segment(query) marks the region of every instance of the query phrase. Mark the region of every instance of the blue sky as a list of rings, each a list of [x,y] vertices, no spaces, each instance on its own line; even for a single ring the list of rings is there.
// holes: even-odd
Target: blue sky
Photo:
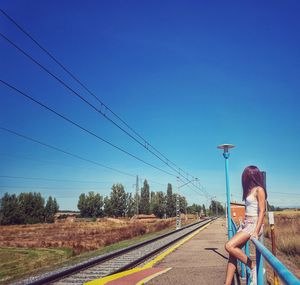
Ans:
[[[204,190],[225,203],[224,159],[216,146],[223,143],[231,143],[237,146],[232,152],[230,159],[231,188],[234,200],[241,201],[241,189],[240,176],[245,166],[253,164],[266,171],[270,203],[279,206],[299,206],[300,202],[300,123],[299,109],[300,105],[300,42],[299,1],[254,1],[248,2],[196,1],[1,1],[1,7],[88,86],[101,100],[165,155],[183,169],[199,179]],[[76,209],[79,194],[91,190],[107,195],[113,182],[123,183],[127,191],[134,191],[135,177],[119,174],[32,143],[0,130],[0,192],[40,191],[45,197],[52,195],[58,198],[61,209]],[[115,150],[27,100],[0,84],[0,125],[4,127],[101,163],[150,180],[151,191],[165,190],[168,182],[176,186],[176,179],[141,163]],[[27,93],[106,139],[164,170],[172,171],[156,158],[91,109],[0,37],[0,78]],[[0,19],[0,32],[24,49],[83,96],[97,106],[98,102],[90,96],[1,14]],[[180,189],[190,202],[208,204],[208,199],[189,188]],[[60,180],[56,181],[31,179],[9,178],[4,176]]]

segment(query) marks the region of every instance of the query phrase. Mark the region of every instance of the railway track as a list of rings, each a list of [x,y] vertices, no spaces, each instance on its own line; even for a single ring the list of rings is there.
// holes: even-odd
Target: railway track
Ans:
[[[182,238],[202,227],[214,219],[207,219],[184,227],[179,230],[176,230],[152,239],[126,248],[102,255],[71,267],[61,269],[61,270],[49,273],[42,276],[34,277],[17,284],[39,285],[44,284],[67,285],[75,285],[80,284],[125,270],[135,267],[150,257],[161,251]]]

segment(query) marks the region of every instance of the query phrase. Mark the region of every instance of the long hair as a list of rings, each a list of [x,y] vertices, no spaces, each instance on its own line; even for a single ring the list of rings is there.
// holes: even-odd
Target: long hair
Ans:
[[[249,166],[244,169],[242,176],[243,197],[243,201],[245,201],[251,189],[252,189],[259,186],[263,188],[265,192],[265,197],[267,200],[267,192],[265,188],[263,175],[261,171],[255,166]]]

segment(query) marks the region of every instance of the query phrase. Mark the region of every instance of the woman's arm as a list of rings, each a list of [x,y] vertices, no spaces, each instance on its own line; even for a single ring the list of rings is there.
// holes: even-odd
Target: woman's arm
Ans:
[[[264,220],[265,210],[266,205],[265,198],[265,192],[263,188],[261,187],[260,186],[257,190],[257,196],[259,212],[257,223],[256,227],[252,235],[252,237],[257,238]]]

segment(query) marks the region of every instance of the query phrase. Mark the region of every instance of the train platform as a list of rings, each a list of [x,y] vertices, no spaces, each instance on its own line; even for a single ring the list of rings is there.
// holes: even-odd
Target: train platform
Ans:
[[[144,284],[151,285],[171,285],[176,284],[180,285],[201,284],[223,284],[224,280],[228,256],[224,248],[227,237],[226,222],[224,218],[219,218],[180,241],[147,263],[140,267],[129,270],[86,283],[89,285],[140,285]]]

